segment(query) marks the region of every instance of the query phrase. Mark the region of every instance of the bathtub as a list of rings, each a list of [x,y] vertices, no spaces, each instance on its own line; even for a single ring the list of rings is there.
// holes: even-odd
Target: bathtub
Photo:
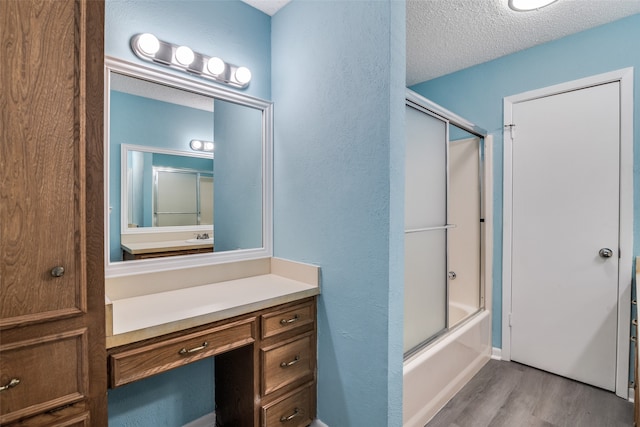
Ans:
[[[449,325],[453,328],[460,324],[464,319],[466,319],[477,311],[477,308],[459,303],[454,302],[450,302],[448,309]]]
[[[482,367],[491,357],[491,320],[490,311],[482,310],[406,360],[403,367],[403,427],[423,427]],[[451,314],[458,310],[466,311],[464,307],[458,306],[450,309]]]

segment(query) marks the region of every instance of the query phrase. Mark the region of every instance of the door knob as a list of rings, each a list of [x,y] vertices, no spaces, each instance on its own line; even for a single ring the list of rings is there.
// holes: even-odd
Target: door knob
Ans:
[[[613,252],[611,249],[607,248],[601,248],[599,252],[599,256],[603,258],[608,258],[612,257],[613,253]]]
[[[456,279],[457,275],[454,271],[449,271],[448,273],[448,277],[451,281],[452,280]]]

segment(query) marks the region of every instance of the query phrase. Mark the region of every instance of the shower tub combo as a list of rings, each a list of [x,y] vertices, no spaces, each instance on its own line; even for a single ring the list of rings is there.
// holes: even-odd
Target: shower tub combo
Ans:
[[[405,427],[423,427],[481,368],[491,357],[491,338],[490,286],[486,288],[484,283],[491,283],[490,255],[484,248],[491,248],[491,206],[483,201],[491,199],[491,164],[491,137],[483,130],[408,89],[406,108],[407,126],[405,200],[405,308],[403,388],[403,423]]]

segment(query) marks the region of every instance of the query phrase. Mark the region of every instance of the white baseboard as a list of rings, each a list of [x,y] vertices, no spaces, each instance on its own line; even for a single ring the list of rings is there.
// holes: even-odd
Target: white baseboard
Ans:
[[[318,419],[314,419],[312,423],[311,423],[309,427],[329,427],[329,426]]]
[[[215,427],[216,423],[215,411],[211,413],[207,414],[189,423],[184,425],[183,427]]]
[[[496,360],[502,360],[502,353],[501,348],[499,348],[493,347],[492,350],[491,359]]]

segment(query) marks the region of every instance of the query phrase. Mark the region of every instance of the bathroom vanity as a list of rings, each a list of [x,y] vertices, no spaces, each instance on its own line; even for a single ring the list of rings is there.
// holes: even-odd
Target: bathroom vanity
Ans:
[[[273,102],[255,98],[232,85],[233,89],[185,74],[166,71],[167,61],[156,62],[149,67],[111,57],[105,57],[105,138],[104,160],[106,204],[105,209],[105,304],[108,387],[115,388],[207,358],[214,358],[216,426],[306,426],[315,418],[316,394],[316,297],[319,293],[319,268],[273,257]],[[205,153],[193,141],[204,141],[212,147]],[[141,38],[135,35],[129,42],[135,53]]]
[[[123,261],[174,256],[178,256],[214,252],[214,245],[211,243],[197,243],[199,242],[189,243],[182,240],[178,241],[170,241],[143,243],[122,243],[121,247],[123,251]]]
[[[308,426],[316,415],[316,297],[319,293],[319,269],[314,266],[273,258],[266,258],[204,267],[191,272],[195,286],[185,285],[185,279],[175,281],[175,272],[143,274],[134,277],[108,279],[106,308],[109,388],[114,388],[209,357],[215,357],[215,374],[216,418],[219,426]]]

